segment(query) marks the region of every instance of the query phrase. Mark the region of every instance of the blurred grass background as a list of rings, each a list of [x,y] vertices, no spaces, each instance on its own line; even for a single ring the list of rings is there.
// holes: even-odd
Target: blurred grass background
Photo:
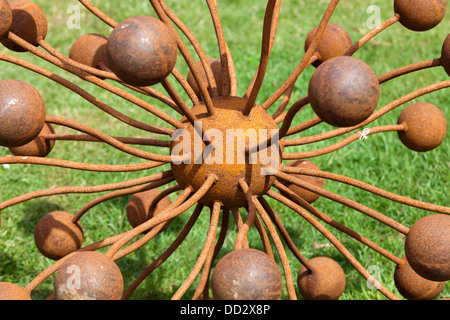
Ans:
[[[340,150],[312,160],[323,170],[349,176],[404,196],[436,204],[449,206],[449,138],[437,149],[427,153],[416,153],[403,146],[395,133],[371,135],[366,141],[358,141]],[[60,210],[74,213],[97,195],[63,195],[29,201],[3,211],[0,232],[0,281],[9,281],[24,286],[54,262],[40,255],[34,244],[34,227],[42,216],[51,211]],[[285,81],[304,54],[304,41],[310,30],[318,24],[329,1],[290,0],[282,2],[279,27],[265,80],[256,103],[262,103]],[[441,46],[450,29],[450,21],[448,13],[442,23],[430,31],[419,33],[408,30],[398,23],[382,33],[354,55],[369,64],[378,75],[411,63],[440,57]],[[226,38],[233,56],[238,78],[239,95],[243,95],[259,63],[262,27],[266,1],[250,0],[217,0]],[[2,79],[15,78],[25,80],[37,88],[45,100],[48,114],[60,116],[82,122],[106,133],[117,136],[156,137],[131,128],[101,112],[71,92],[31,72],[3,62],[0,66]],[[13,165],[8,169],[0,167],[0,202],[31,191],[68,185],[83,186],[117,182],[140,177],[145,173],[96,173],[27,165]],[[347,287],[341,299],[386,299],[379,291],[369,289],[365,280],[322,235],[294,212],[279,203],[268,199],[298,247],[307,258],[322,255],[333,257],[346,271]],[[171,258],[156,270],[135,292],[131,299],[169,299],[188,275],[203,245],[209,222],[209,214],[203,214],[186,240]],[[77,38],[88,33],[98,33],[107,36],[112,30],[74,0],[34,0],[46,13],[49,23],[48,42],[66,55]],[[320,199],[314,204],[318,209],[384,247],[399,257],[404,256],[404,236],[357,212],[326,199]],[[129,197],[123,197],[100,205],[87,213],[81,220],[85,234],[85,245],[130,229],[125,210]],[[217,42],[207,7],[203,0],[186,1],[166,0],[169,6],[196,35],[208,56],[218,57]],[[122,164],[141,162],[140,160],[117,151],[108,146],[94,143],[58,141],[49,157],[89,163]],[[189,211],[176,219],[167,231],[159,235],[143,248],[117,262],[123,273],[126,286],[170,245],[189,217]],[[380,0],[364,1],[344,1],[339,4],[330,22],[345,27],[355,41],[369,30],[366,23],[373,13],[366,12],[369,5],[380,6],[382,22],[393,15],[393,1]],[[346,185],[326,181],[327,189],[364,204],[408,226],[429,213],[421,210],[398,204]],[[11,54],[49,69],[71,80],[116,109],[138,120],[161,126],[168,126],[155,117],[113,95],[60,70],[28,53],[13,53],[2,47],[0,52]],[[449,78],[442,68],[434,68],[408,75],[382,85],[379,107],[417,89]],[[330,229],[365,268],[375,266],[379,272],[374,275],[389,289],[399,296],[393,281],[394,264],[351,238]],[[144,0],[117,1],[92,1],[98,7],[119,22],[130,16],[142,14],[156,16],[149,2]],[[441,90],[416,100],[437,104],[450,120],[448,90]],[[308,82],[315,69],[310,66],[297,81],[290,105],[307,92]],[[52,292],[53,280],[51,276],[31,294],[34,299],[44,299]],[[66,23],[74,11],[67,10],[73,5],[79,6],[81,14],[81,29],[69,29]],[[395,124],[404,105],[376,121],[372,125]],[[232,225],[219,258],[233,249],[236,228]],[[294,126],[315,116],[308,106],[295,117]],[[289,148],[287,152],[320,148],[341,139],[337,138],[301,148]],[[321,124],[295,137],[306,136],[330,130],[330,126]],[[257,234],[253,229],[249,236],[252,247],[263,249]],[[294,279],[301,265],[288,251]],[[173,111],[156,100],[137,95],[175,116]],[[180,54],[177,67],[186,77],[188,69]],[[195,283],[183,298],[189,298],[195,290]],[[449,297],[449,284],[439,297]],[[187,102],[187,97],[173,79],[173,83]],[[57,133],[70,133],[68,129],[57,127]],[[8,149],[1,148],[0,156],[9,155]],[[151,174],[163,169],[152,169],[144,174]],[[160,153],[161,149],[145,148]],[[156,89],[165,92],[161,86],[156,85]],[[277,103],[269,112],[275,112]],[[282,299],[288,298],[284,290]]]

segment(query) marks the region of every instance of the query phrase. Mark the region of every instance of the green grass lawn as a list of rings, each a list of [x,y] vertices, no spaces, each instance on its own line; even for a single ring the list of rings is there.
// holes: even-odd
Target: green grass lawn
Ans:
[[[448,136],[439,148],[427,153],[416,153],[403,146],[395,132],[371,135],[367,140],[355,142],[340,150],[313,160],[321,169],[351,177],[398,194],[423,201],[448,206],[450,144]],[[50,211],[59,210],[74,213],[97,195],[64,195],[32,200],[2,211],[0,234],[0,280],[24,286],[54,262],[41,255],[35,247],[33,235],[35,226],[41,217]],[[310,30],[319,23],[329,1],[289,0],[282,3],[279,28],[263,85],[257,103],[263,103],[284,82],[303,56],[305,39]],[[449,12],[440,25],[424,33],[409,31],[398,23],[379,35],[354,55],[369,64],[377,75],[412,63],[440,57],[442,44],[450,29]],[[250,0],[219,0],[218,5],[226,38],[236,66],[239,95],[243,95],[258,66],[261,46],[261,34],[266,1]],[[27,70],[1,62],[1,80],[13,78],[25,80],[37,88],[45,100],[48,114],[60,116],[84,123],[113,136],[157,137],[129,127],[105,114],[71,92]],[[117,182],[141,177],[144,173],[97,173],[28,165],[13,165],[8,169],[0,166],[0,202],[32,191],[62,186],[86,186]],[[267,198],[283,222],[300,251],[308,258],[324,255],[333,258],[341,264],[346,273],[347,287],[341,299],[386,299],[379,291],[368,288],[365,280],[321,234],[293,211]],[[137,289],[131,299],[169,299],[189,274],[203,245],[209,225],[209,214],[203,214],[181,247]],[[71,14],[67,9],[78,2],[74,0],[34,0],[46,13],[49,23],[47,42],[67,55],[73,42],[83,34],[98,33],[108,36],[112,30],[81,6],[81,29],[69,29],[66,23]],[[354,210],[322,198],[314,204],[318,209],[384,247],[399,257],[404,256],[404,236]],[[95,207],[81,219],[85,235],[85,245],[130,229],[125,210],[129,197],[122,197]],[[189,218],[189,211],[175,219],[167,231],[159,235],[140,250],[118,261],[127,287],[141,271],[170,245]],[[89,163],[120,164],[136,163],[141,161],[107,146],[95,143],[58,141],[49,157]],[[198,38],[208,56],[218,57],[218,45],[205,1],[165,1]],[[399,204],[343,184],[327,181],[326,189],[366,205],[408,226],[429,213],[418,209]],[[67,78],[116,109],[140,121],[168,127],[163,121],[119,98],[79,79],[27,53],[13,53],[2,47],[0,52],[11,54],[49,69]],[[439,67],[404,76],[382,85],[379,107],[422,87],[448,79],[448,75]],[[365,268],[379,270],[375,275],[392,292],[399,295],[393,280],[394,264],[370,249],[334,229],[330,229]],[[372,13],[367,13],[367,0],[341,1],[331,21],[346,28],[354,42],[369,30],[366,23]],[[147,0],[125,0],[91,1],[117,21],[139,14],[156,16]],[[450,120],[450,97],[447,90],[441,90],[415,100],[437,104]],[[292,97],[292,103],[306,94],[309,80],[315,69],[311,66],[298,78]],[[31,293],[34,299],[45,299],[53,291],[53,276]],[[379,6],[382,21],[393,16],[393,1],[373,0],[369,4]],[[403,105],[377,121],[372,125],[396,124]],[[232,224],[219,258],[233,250],[236,228]],[[313,150],[339,141],[342,137],[299,148],[289,148],[286,152]],[[307,107],[296,116],[294,125],[315,117],[312,110]],[[331,126],[322,124],[294,137],[310,135],[331,130]],[[251,230],[248,237],[252,247],[263,249],[256,231]],[[301,265],[291,253],[287,250],[295,280]],[[158,101],[137,95],[176,117],[176,113]],[[188,69],[180,54],[176,67],[186,76]],[[189,100],[175,80],[171,79],[183,98]],[[448,283],[439,298],[450,296]],[[196,282],[183,298],[192,297]],[[8,149],[0,148],[0,156],[9,155]],[[57,133],[70,133],[68,129],[57,127]],[[159,172],[158,168],[147,171],[146,175]],[[155,89],[165,92],[161,85],[155,85]],[[268,112],[276,111],[277,102]],[[161,152],[153,147],[145,150]],[[288,299],[284,289],[282,299]]]

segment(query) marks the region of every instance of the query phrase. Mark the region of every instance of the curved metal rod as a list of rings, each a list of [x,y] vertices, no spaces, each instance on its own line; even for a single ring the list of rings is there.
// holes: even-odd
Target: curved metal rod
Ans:
[[[292,201],[285,197],[271,190],[267,191],[267,195],[271,197],[294,210],[312,225],[330,241],[343,255],[353,266],[361,275],[369,281],[383,294],[388,298],[394,300],[400,300],[400,298],[395,295],[386,288],[376,279],[361,265],[341,242],[325,227],[311,215],[307,212],[301,207]]]
[[[200,298],[201,294],[203,294],[203,300],[209,300],[209,279],[212,268],[214,261],[222,248],[226,238],[229,224],[229,209],[223,208],[222,222],[220,231],[215,248],[211,247],[207,259],[203,268],[202,273],[195,292],[191,300],[196,300]]]
[[[166,260],[172,255],[185,239],[189,233],[193,226],[197,220],[204,206],[197,204],[196,208],[181,232],[167,250],[162,254],[142,271],[125,291],[122,297],[123,300],[127,300],[140,284],[157,268]]]
[[[154,106],[139,98],[101,79],[63,62],[47,52],[38,48],[12,33],[13,32],[8,32],[8,39],[25,49],[29,52],[77,76],[84,80],[94,84],[126,100],[148,111],[176,128],[181,126],[180,122]]]
[[[205,243],[197,260],[194,266],[186,279],[183,283],[178,289],[172,297],[171,300],[180,300],[184,294],[187,290],[193,283],[208,257],[208,254],[210,251],[210,249],[214,249],[215,238],[222,205],[220,201],[215,201],[212,208],[209,230],[206,237]]]
[[[144,186],[138,186],[125,189],[121,190],[117,190],[101,196],[89,202],[82,207],[73,217],[72,222],[75,224],[80,220],[83,215],[94,207],[101,204],[105,202],[116,198],[150,190],[154,189],[160,186],[167,184],[165,180],[160,180]],[[166,189],[172,192],[179,190],[179,185]],[[155,198],[154,202],[158,203],[159,201]]]
[[[171,144],[171,141],[165,140],[148,139],[144,138],[125,137],[121,137],[111,136],[115,139],[125,144],[137,145],[146,146],[154,146],[161,147],[170,148]],[[46,134],[41,137],[46,140],[57,141],[74,141],[95,142],[104,142],[94,137],[89,135],[75,134]]]
[[[302,265],[309,270],[313,270],[313,266],[309,262],[303,255],[296,246],[292,239],[279,218],[269,204],[263,197],[258,197],[263,207],[266,211],[271,219],[274,223],[283,238],[283,239],[291,251]],[[274,182],[280,184],[280,183],[276,181]]]
[[[153,227],[177,216],[181,214],[187,210],[195,204],[199,199],[203,197],[213,184],[217,181],[217,177],[214,175],[210,175],[205,181],[203,185],[187,200],[182,204],[175,209],[167,212],[162,213],[156,216],[144,223],[126,233],[126,235],[124,236],[109,249],[106,254],[112,258],[122,246],[123,246],[129,241],[141,233]],[[188,186],[183,192],[190,194],[193,190],[192,186]]]
[[[149,160],[169,163],[173,161],[170,155],[166,156],[148,152],[129,146],[98,130],[78,122],[68,119],[60,117],[47,115],[45,122],[64,126],[83,132],[92,136],[102,141],[119,150],[134,156]]]
[[[364,237],[353,230],[338,222],[332,219],[314,207],[287,187],[281,183],[275,180],[274,187],[278,189],[281,193],[283,195],[296,203],[318,218],[340,231],[343,232],[358,241],[375,251],[382,255],[393,262],[398,265],[402,264],[403,260],[365,237]]]
[[[348,177],[329,172],[317,170],[309,169],[298,168],[294,168],[286,166],[282,166],[281,169],[282,172],[293,174],[298,174],[319,177],[332,180],[350,185],[372,193],[374,194],[399,203],[411,206],[429,211],[437,212],[446,214],[450,214],[450,208],[448,207],[432,204],[413,199],[408,198],[373,186],[364,182]]]
[[[381,32],[385,30],[389,27],[393,25],[400,20],[400,16],[396,13],[394,16],[388,19],[375,28],[373,29],[364,36],[358,41],[350,48],[348,50],[344,55],[349,56],[351,56],[364,45]]]
[[[159,180],[173,177],[171,171],[166,171],[164,172],[141,178],[117,183],[99,185],[95,186],[88,186],[84,187],[78,186],[71,186],[48,189],[41,190],[28,193],[0,203],[0,211],[17,204],[34,199],[47,196],[51,196],[63,194],[76,193],[95,193],[114,190],[123,189],[152,182]]]
[[[41,75],[63,86],[82,97],[84,99],[92,104],[96,107],[122,122],[139,129],[154,133],[170,135],[173,131],[171,129],[161,128],[137,121],[117,111],[73,83],[41,67],[10,55],[0,53],[0,60],[15,64]]]
[[[273,240],[281,262],[284,272],[286,285],[289,297],[292,300],[297,300],[297,297],[293,278],[292,273],[287,255],[283,246],[283,244],[269,216],[259,201],[257,196],[253,196],[252,199],[257,211],[259,214],[270,234]]]
[[[225,38],[217,7],[217,1],[213,0],[206,0],[207,5],[211,14],[212,19],[217,39],[219,50],[221,66],[222,78],[222,96],[229,96],[231,91],[230,78],[230,68],[228,59],[229,55],[229,50]]]
[[[321,141],[339,136],[349,132],[353,131],[362,127],[378,119],[387,113],[402,105],[411,101],[417,98],[426,94],[446,88],[450,87],[450,80],[440,82],[419,89],[401,97],[395,100],[376,111],[369,117],[364,121],[359,124],[354,126],[335,129],[327,132],[307,137],[296,139],[292,139],[291,143],[295,143],[297,145],[303,145]]]
[[[248,208],[248,215],[246,221],[239,228],[238,233],[236,237],[235,243],[234,250],[242,249],[245,240],[248,232],[254,223],[256,215],[256,209],[254,204],[252,200],[252,195],[248,185],[244,178],[239,181],[239,185],[244,193],[247,200]]]
[[[163,0],[160,0],[160,3],[164,11],[169,18],[181,31],[188,39],[191,43],[199,58],[203,67],[210,86],[211,94],[214,97],[218,95],[218,91],[217,84],[213,75],[211,67],[207,60],[207,57],[204,51],[199,42],[191,31],[187,27],[173,12],[165,3]]]
[[[419,62],[402,67],[392,71],[386,73],[378,77],[380,85],[386,82],[407,74],[425,69],[431,68],[439,66],[442,66],[440,57],[439,59],[432,59]]]
[[[276,175],[276,177],[283,180],[294,184],[313,192],[323,196],[329,199],[354,209],[396,230],[405,235],[407,235],[409,231],[409,228],[390,218],[372,209],[357,202],[314,185],[306,182],[293,176],[279,171]]]
[[[111,27],[114,28],[118,23],[95,6],[89,1],[87,0],[80,0],[78,1],[82,4],[92,13]]]
[[[264,20],[262,42],[261,56],[260,57],[259,64],[254,83],[249,87],[250,91],[248,95],[248,99],[243,110],[243,115],[248,116],[255,104],[258,95],[263,83],[265,76],[270,55],[277,30],[280,7],[280,0],[269,0],[267,3]]]
[[[177,42],[178,48],[192,73],[197,83],[209,114],[213,116],[216,112],[206,85],[203,78],[199,71],[195,67],[195,62],[189,52],[183,41],[171,23],[169,19],[161,5],[160,0],[149,0],[153,8],[158,16],[169,28],[173,34]]]
[[[239,232],[243,233],[245,232],[240,230],[243,228],[243,222],[242,217],[239,211],[239,208],[233,208],[231,209],[239,234]],[[242,248],[249,248],[249,245],[247,235],[244,235],[242,242],[240,246]],[[236,248],[236,244],[235,242],[235,246]]]
[[[167,164],[168,163],[162,162],[157,162],[151,161],[138,164],[116,165],[111,165],[93,164],[76,162],[58,159],[35,157],[8,156],[4,157],[0,157],[0,164],[29,164],[50,166],[76,170],[99,172],[129,172],[146,170],[157,167]]]
[[[356,133],[334,144],[323,148],[311,151],[302,152],[298,153],[283,153],[283,160],[302,159],[312,158],[333,152],[342,148],[357,140],[364,139],[368,136],[372,134],[385,132],[400,131],[404,131],[407,129],[406,122],[401,124],[393,125],[386,125],[375,127],[370,128],[366,128],[363,132]],[[284,146],[294,146],[289,139],[284,139]]]
[[[340,0],[331,0],[329,5],[325,12],[319,25],[317,31],[313,40],[305,54],[302,59],[298,65],[288,78],[274,94],[261,105],[266,110],[276,101],[294,84],[297,79],[303,72],[309,64],[310,60],[314,54],[322,38],[329,21]]]

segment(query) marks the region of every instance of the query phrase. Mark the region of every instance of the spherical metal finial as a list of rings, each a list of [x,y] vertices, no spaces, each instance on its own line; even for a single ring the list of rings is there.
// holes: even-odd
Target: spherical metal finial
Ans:
[[[217,264],[213,272],[211,280],[211,286],[214,298],[218,300],[279,300],[281,296],[282,284],[282,279],[280,271],[276,263],[267,254],[255,249],[240,249],[231,252],[224,256]]]
[[[22,287],[12,283],[4,282],[0,282],[0,300],[31,300],[30,294]]]
[[[93,251],[87,251],[85,252],[77,252],[68,257],[60,267],[56,273],[54,284],[55,295],[57,300],[120,300],[123,293],[123,278],[120,270],[113,260],[101,253]]]
[[[219,96],[223,95],[222,94],[222,82],[223,84],[221,63],[219,59],[213,58],[207,58],[207,61],[210,67],[217,86]],[[208,89],[212,89],[210,85],[203,66],[201,61],[197,61],[194,66],[193,69],[198,71],[202,78],[204,83],[206,84]],[[199,87],[193,75],[193,73],[190,69],[187,76],[187,80],[190,85],[199,98],[201,98],[201,95]]]
[[[170,198],[167,196],[162,199],[157,203],[154,202],[161,193],[158,189],[154,189],[135,194],[131,197],[129,201],[126,209],[127,217],[129,222],[132,227],[136,227],[152,218],[157,215],[171,204]]]
[[[108,61],[108,65],[117,76],[127,84],[139,87],[153,85],[161,81],[168,76],[173,69],[177,60],[177,43],[169,28],[162,22],[155,18],[147,16],[134,16],[126,19],[116,26],[109,37],[107,47]]]
[[[107,37],[98,34],[94,34],[90,33],[92,34],[87,34],[80,37],[74,42],[71,48],[69,56],[72,59],[78,62],[91,67],[100,69],[100,63],[107,63],[107,59],[106,46],[108,41]]]
[[[446,38],[443,44],[441,52],[441,56],[440,61],[443,67],[449,76],[450,76],[450,33]]]
[[[2,38],[6,36],[9,31],[12,24],[12,10],[10,5],[8,1],[6,0],[0,0],[0,38]]]
[[[10,2],[12,13],[12,24],[10,28],[10,31],[19,37],[36,46],[38,46],[39,39],[45,39],[48,29],[48,24],[46,16],[42,9],[39,6],[32,2],[27,0],[15,0]],[[6,38],[1,40],[4,46],[16,52],[26,52],[26,50]]]
[[[398,289],[402,296],[409,300],[431,300],[437,297],[441,293],[445,286],[445,282],[438,282],[429,280],[422,277],[415,272],[411,267],[404,256],[402,259],[403,264],[398,265],[395,270],[394,275],[394,279],[397,290]]]
[[[55,260],[57,260],[79,249],[83,242],[83,230],[79,222],[75,223],[72,221],[74,216],[72,214],[62,211],[55,211],[47,214],[39,221],[35,228],[34,237],[36,246],[41,253],[46,257]]]
[[[0,81],[0,124],[0,145],[7,147],[16,147],[24,145],[28,143],[37,137],[45,124],[46,110],[44,102],[40,94],[34,87],[27,83],[20,80],[9,79]]]
[[[326,28],[322,39],[316,51],[318,55],[319,59],[312,64],[317,67],[325,61],[330,59],[336,57],[344,55],[347,51],[353,44],[352,38],[348,32],[341,26],[334,24],[328,24]],[[316,27],[311,30],[306,39],[305,44],[305,51],[307,51],[316,34],[318,27]]]
[[[288,187],[299,196],[311,204],[317,200],[320,196],[320,195],[305,189],[294,184],[290,184]],[[292,174],[294,177],[306,182],[310,183],[318,187],[324,188],[325,182],[323,178],[317,177],[298,174]],[[316,170],[321,170],[318,166],[311,161],[307,160],[298,160],[290,163],[287,165],[290,167],[309,169]]]
[[[447,132],[447,122],[444,114],[439,108],[431,104],[423,102],[418,102],[407,107],[400,115],[398,121],[399,124],[406,123],[407,129],[403,131],[398,131],[398,135],[403,144],[412,150],[419,152],[426,152],[434,149],[440,145],[445,139]]]
[[[337,262],[330,258],[326,257],[314,257],[308,261],[311,265],[311,270],[309,270],[303,265],[299,272],[297,280],[298,288],[304,299],[309,300],[337,300],[342,294],[345,288],[346,283],[345,274],[341,266]]]
[[[400,23],[407,28],[413,31],[426,31],[432,29],[440,23],[444,17],[446,12],[446,0],[394,0],[394,10],[400,17]]]
[[[52,125],[46,122],[38,136],[30,142],[22,146],[9,148],[10,152],[15,156],[30,157],[32,156],[37,157],[46,157],[52,150],[56,142],[45,138],[50,134],[54,134],[55,132]]]
[[[425,217],[417,221],[411,228],[406,238],[405,245],[405,252],[407,260],[416,273],[427,279],[435,281],[445,281],[450,280],[450,248],[448,244],[450,243],[450,216],[442,214],[434,214]]]
[[[378,103],[380,94],[378,79],[373,70],[365,63],[357,58],[346,56],[342,56],[330,59],[321,64],[314,73],[309,84],[309,94],[311,106],[317,115],[324,121],[334,126],[341,127],[348,127],[356,125],[367,119],[372,114]]]

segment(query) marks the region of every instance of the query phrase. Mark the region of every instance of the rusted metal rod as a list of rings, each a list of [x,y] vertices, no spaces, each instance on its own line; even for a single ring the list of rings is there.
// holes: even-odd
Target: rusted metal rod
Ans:
[[[78,1],[82,4],[90,11],[96,16],[107,24],[112,28],[114,28],[116,27],[118,23],[91,3],[90,1],[86,0],[80,0]]]
[[[239,181],[239,184],[246,197],[248,206],[248,215],[246,220],[239,229],[236,237],[235,244],[235,250],[243,248],[243,244],[248,232],[254,223],[256,215],[256,209],[254,204],[252,200],[252,195],[250,191],[249,187],[244,178]]]
[[[382,189],[361,181],[352,178],[329,172],[316,170],[299,168],[295,168],[287,166],[282,166],[280,171],[287,173],[291,173],[319,177],[347,184],[370,192],[374,194],[399,203],[411,206],[429,211],[437,212],[446,214],[450,214],[450,208],[448,207],[432,204],[413,199],[408,198]]]
[[[395,295],[391,292],[385,287],[376,279],[361,265],[341,242],[326,228],[318,221],[301,207],[285,197],[271,190],[267,191],[267,195],[287,206],[298,213],[306,220],[312,225],[328,239],[343,255],[363,277],[367,279],[371,279],[370,282],[383,294],[388,298],[392,300],[400,300],[400,298]]]

